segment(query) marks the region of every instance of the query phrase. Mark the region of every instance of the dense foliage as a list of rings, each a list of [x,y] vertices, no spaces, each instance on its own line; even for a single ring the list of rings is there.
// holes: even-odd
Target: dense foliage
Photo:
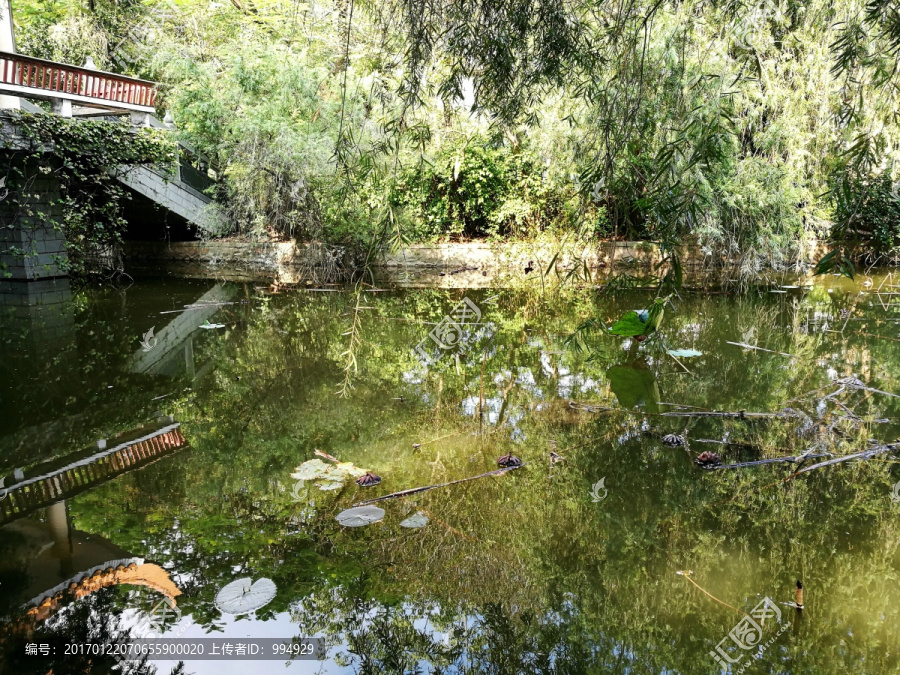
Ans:
[[[741,255],[746,270],[808,258],[813,239],[846,233],[850,213],[842,200],[853,185],[894,184],[899,130],[896,118],[900,14],[889,0],[633,1],[623,4],[597,0],[493,2],[489,0],[357,3],[264,0],[217,3],[194,0],[138,5],[97,0],[88,8],[71,1],[42,14],[43,0],[23,0],[18,19],[22,47],[42,56],[93,57],[101,65],[162,81],[164,105],[172,109],[184,138],[225,168],[232,231],[354,242],[533,234],[546,229],[651,239],[667,243],[695,236],[706,248]],[[875,237],[878,248],[894,249],[897,229],[886,225]]]
[[[10,162],[12,196],[6,206],[7,213],[24,213],[25,219],[41,219],[65,234],[70,271],[83,270],[88,260],[110,255],[120,241],[125,224],[122,213],[123,201],[131,197],[116,177],[133,165],[152,164],[165,169],[172,166],[175,158],[175,145],[164,133],[149,129],[133,129],[126,125],[104,121],[75,121],[52,115],[21,113],[15,123],[17,131],[26,141],[28,148]],[[47,176],[59,180],[59,201],[45,212],[37,211],[31,202],[30,188],[36,176]]]

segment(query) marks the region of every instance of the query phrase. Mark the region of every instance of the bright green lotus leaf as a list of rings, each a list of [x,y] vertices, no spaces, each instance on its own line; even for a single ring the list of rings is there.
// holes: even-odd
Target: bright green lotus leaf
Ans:
[[[612,325],[609,330],[613,335],[625,337],[632,337],[642,335],[648,328],[647,324],[642,321],[637,311],[630,311]]]

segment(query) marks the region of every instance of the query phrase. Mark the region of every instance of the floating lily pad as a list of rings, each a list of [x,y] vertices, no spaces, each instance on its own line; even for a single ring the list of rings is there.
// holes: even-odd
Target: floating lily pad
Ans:
[[[359,527],[369,525],[379,521],[384,517],[385,513],[383,509],[373,506],[363,506],[348,509],[343,511],[336,516],[336,520],[342,525],[346,527]]]
[[[427,516],[420,512],[418,512],[404,520],[400,524],[401,527],[414,529],[423,527],[427,524],[429,520]]]
[[[325,491],[331,491],[339,489],[343,486],[343,482],[320,482],[316,484],[320,490]]]
[[[678,349],[676,350],[667,350],[669,354],[676,358],[686,358],[702,356],[703,353],[699,351],[690,349]]]
[[[322,478],[330,467],[319,459],[313,459],[303,463],[295,472],[291,474],[291,477],[297,480],[314,480]]]
[[[342,462],[331,464],[316,458],[305,462],[297,468],[291,477],[300,481],[315,481],[320,490],[328,491],[337,490],[350,479],[365,475],[366,471],[349,462]]]
[[[262,578],[254,582],[249,578],[243,578],[232,582],[223,587],[216,596],[215,603],[218,609],[224,613],[236,615],[248,613],[267,605],[275,597],[277,590],[275,583],[270,579]]]

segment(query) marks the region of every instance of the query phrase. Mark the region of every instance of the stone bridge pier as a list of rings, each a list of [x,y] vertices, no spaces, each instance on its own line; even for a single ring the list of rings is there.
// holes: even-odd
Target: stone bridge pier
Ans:
[[[65,276],[68,261],[63,233],[54,225],[61,222],[63,214],[59,181],[52,169],[56,159],[49,155],[36,159],[15,151],[0,150],[0,255],[0,280],[6,279],[34,281]]]

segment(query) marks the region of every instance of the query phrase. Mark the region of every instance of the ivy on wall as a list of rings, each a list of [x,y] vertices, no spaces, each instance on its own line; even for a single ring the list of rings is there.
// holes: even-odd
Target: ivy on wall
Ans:
[[[132,165],[153,165],[167,172],[174,169],[176,160],[176,142],[169,131],[149,128],[137,128],[125,123],[110,121],[82,120],[24,112],[17,115],[17,132],[27,141],[25,147],[9,165],[12,207],[19,218],[37,225],[49,225],[64,233],[69,260],[67,272],[80,275],[87,271],[89,261],[113,252],[121,241],[126,224],[123,214],[123,202],[131,197],[129,191],[117,179]],[[35,208],[35,193],[28,190],[42,175],[59,180],[59,195],[54,197],[55,204],[49,209]]]

